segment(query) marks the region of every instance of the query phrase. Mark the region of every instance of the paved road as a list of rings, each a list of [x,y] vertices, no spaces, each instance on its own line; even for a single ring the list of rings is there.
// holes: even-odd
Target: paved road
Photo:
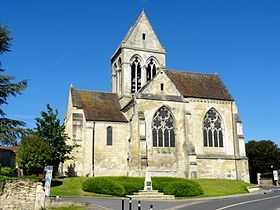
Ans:
[[[249,195],[240,195],[224,197],[214,198],[190,199],[186,200],[166,201],[141,201],[141,210],[149,210],[151,205],[153,205],[153,210],[217,210],[267,210],[280,210],[280,188],[275,188],[265,194],[261,193]],[[121,210],[121,199],[103,198],[79,197],[64,197],[64,199],[90,203],[104,207],[106,209],[117,210]],[[137,210],[138,201],[132,201],[132,210]],[[128,210],[128,204],[129,200],[125,199],[125,210]]]
[[[258,194],[246,196],[230,198],[226,198],[210,200],[206,200],[194,205],[190,205],[180,208],[176,208],[179,210],[280,210],[280,190],[274,190],[265,194]]]
[[[70,196],[72,197],[63,197],[63,199],[68,200],[74,201],[85,202],[101,206],[111,210],[121,210],[122,204],[122,199],[120,198],[112,199],[114,198],[102,198],[82,197],[74,197]],[[189,199],[191,200],[185,201],[187,200],[165,201],[141,201],[141,209],[144,210],[148,210],[150,209],[150,205],[153,205],[153,210],[176,209],[174,207],[188,204],[197,203],[198,201]],[[132,200],[132,210],[137,210],[138,202],[137,200]],[[129,203],[129,199],[125,199],[124,202],[125,210],[128,210]]]

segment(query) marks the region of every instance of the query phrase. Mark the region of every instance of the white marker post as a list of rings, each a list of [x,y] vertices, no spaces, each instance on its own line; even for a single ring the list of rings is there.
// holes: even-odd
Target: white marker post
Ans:
[[[51,180],[52,178],[53,166],[46,166],[45,169],[46,173],[45,178],[45,183],[44,187],[45,191],[45,195],[48,197],[50,196]]]

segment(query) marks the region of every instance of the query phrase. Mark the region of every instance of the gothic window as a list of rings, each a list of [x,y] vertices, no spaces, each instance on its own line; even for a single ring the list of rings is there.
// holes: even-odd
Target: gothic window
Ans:
[[[155,60],[152,58],[151,58],[148,63],[146,70],[146,73],[147,81],[150,81],[156,74],[156,67]]]
[[[107,145],[110,146],[112,145],[112,127],[110,126],[108,127],[107,128]]]
[[[140,89],[141,87],[141,68],[140,61],[138,57],[135,57],[132,63],[131,68],[131,92],[134,93]]]
[[[216,109],[212,108],[206,113],[204,120],[203,129],[203,137],[204,147],[223,147],[223,132],[221,119],[219,115],[215,110]]]
[[[175,147],[175,143],[174,120],[172,116],[170,111],[164,106],[158,110],[154,116],[152,126],[153,147]]]

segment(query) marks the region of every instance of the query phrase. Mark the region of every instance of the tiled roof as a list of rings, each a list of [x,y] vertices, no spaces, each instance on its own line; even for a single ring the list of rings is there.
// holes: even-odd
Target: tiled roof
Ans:
[[[14,152],[15,153],[17,153],[19,149],[19,146],[15,146],[11,147],[7,146],[0,146],[0,149],[10,150]]]
[[[207,74],[188,72],[175,71],[165,70],[165,72],[167,75],[184,97],[204,98],[209,99],[227,100],[232,101],[234,100],[230,93],[229,92],[226,87],[217,74]]]
[[[87,121],[104,121],[123,122],[127,122],[127,120],[123,114],[120,110],[121,108],[119,103],[117,94],[113,93],[100,92],[85,90],[80,90],[74,89],[72,86],[71,91],[73,106],[74,106],[80,109],[83,109]]]

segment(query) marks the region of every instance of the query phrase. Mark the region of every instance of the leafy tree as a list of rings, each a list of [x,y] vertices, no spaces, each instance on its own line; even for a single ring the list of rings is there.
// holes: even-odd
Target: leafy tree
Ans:
[[[27,81],[25,80],[18,82],[13,83],[14,77],[1,74],[5,71],[1,67],[1,61],[0,63],[0,144],[4,145],[14,145],[17,143],[17,139],[21,134],[23,130],[22,128],[25,124],[24,122],[7,118],[5,113],[2,108],[3,104],[7,104],[7,98],[10,96],[16,96],[17,94],[21,94],[24,89],[25,89],[27,85]],[[10,42],[12,38],[9,31],[5,27],[0,25],[0,55],[6,52],[10,51],[10,46],[11,46]]]
[[[250,140],[246,145],[246,153],[249,160],[249,169],[251,181],[252,182],[256,183],[257,179],[256,174],[259,173],[271,172],[271,167],[273,164],[273,168],[278,169],[280,168],[280,150],[276,144],[273,141],[269,140],[264,140],[258,141]]]
[[[42,118],[36,118],[36,125],[35,132],[48,144],[50,148],[49,159],[48,164],[54,166],[54,173],[58,172],[58,167],[60,163],[62,163],[66,160],[71,158],[69,155],[72,150],[75,146],[67,145],[66,142],[68,138],[67,134],[65,132],[65,126],[64,124],[60,125],[60,121],[57,117],[58,115],[58,111],[56,110],[54,111],[48,103],[47,108],[47,112],[41,112],[41,114]]]
[[[24,134],[22,137],[20,144],[20,148],[17,155],[17,161],[19,168],[23,169],[24,175],[27,175],[38,174],[43,171],[44,171],[44,167],[50,160],[50,148],[47,142],[42,139],[37,133],[28,131],[28,134]]]

